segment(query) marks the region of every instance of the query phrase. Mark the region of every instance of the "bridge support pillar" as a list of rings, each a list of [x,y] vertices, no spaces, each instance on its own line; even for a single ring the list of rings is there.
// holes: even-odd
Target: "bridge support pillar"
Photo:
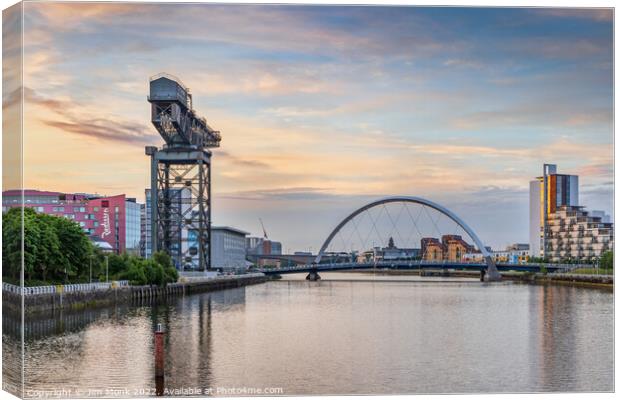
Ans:
[[[306,277],[306,280],[311,281],[317,281],[321,279],[320,275],[319,275],[317,270],[311,270]]]
[[[481,269],[481,281],[492,282],[501,281],[501,275],[497,269],[496,265],[493,259],[488,255],[485,259],[487,266],[486,271]]]
[[[501,281],[501,274],[496,270],[494,271],[487,271],[485,276],[484,277],[484,281],[487,282],[494,282]]]

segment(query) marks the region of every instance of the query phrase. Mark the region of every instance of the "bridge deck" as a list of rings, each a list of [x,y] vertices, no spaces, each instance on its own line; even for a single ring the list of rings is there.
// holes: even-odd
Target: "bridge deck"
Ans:
[[[375,263],[344,263],[322,264],[309,264],[278,268],[262,268],[257,270],[266,274],[276,274],[299,273],[314,271],[333,271],[357,269],[387,268],[392,269],[444,269],[467,270],[486,270],[487,265],[483,263],[443,262],[404,262],[400,261],[388,262],[383,262]],[[498,271],[542,272],[543,266],[547,271],[552,272],[569,270],[580,266],[574,265],[550,264],[506,264],[497,264]]]

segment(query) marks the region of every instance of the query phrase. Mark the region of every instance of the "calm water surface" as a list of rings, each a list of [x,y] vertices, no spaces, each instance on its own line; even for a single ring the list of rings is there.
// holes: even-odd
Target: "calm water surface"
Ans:
[[[62,396],[97,397],[152,395],[155,387],[154,372],[153,331],[158,322],[166,327],[166,374],[163,387],[189,394],[245,394],[252,393],[301,394],[398,394],[431,393],[577,391],[613,391],[613,296],[611,292],[561,286],[540,286],[505,283],[485,284],[469,279],[339,273],[324,274],[321,282],[306,282],[302,276],[289,276],[286,280],[206,294],[178,298],[165,305],[108,309],[29,320],[26,325],[25,396],[54,395],[62,388]],[[19,352],[18,324],[5,317],[3,324],[4,381],[16,383],[20,373],[9,367]]]

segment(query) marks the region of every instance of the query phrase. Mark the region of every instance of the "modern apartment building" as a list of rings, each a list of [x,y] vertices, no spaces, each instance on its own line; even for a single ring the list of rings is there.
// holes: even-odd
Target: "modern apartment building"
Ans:
[[[600,257],[602,253],[613,248],[613,224],[609,215],[599,210],[588,212],[579,203],[578,177],[574,175],[567,175],[557,174],[557,166],[550,164],[544,164],[543,175],[530,182],[530,255],[534,257],[541,257],[546,258],[553,262],[560,262],[570,260],[586,261]]]
[[[560,262],[574,259],[583,260],[595,259],[601,256],[605,251],[613,249],[613,222],[603,222],[603,217],[589,215],[582,207],[574,206],[561,206],[556,209],[555,213],[548,217],[547,225],[545,256],[552,262]]]
[[[529,235],[530,239],[530,255],[534,257],[544,257],[545,242],[546,238],[545,233],[545,229],[548,219],[552,215],[562,206],[579,206],[578,176],[574,175],[558,174],[556,165],[552,164],[543,164],[543,175],[530,182],[530,213],[529,217],[530,227]]]

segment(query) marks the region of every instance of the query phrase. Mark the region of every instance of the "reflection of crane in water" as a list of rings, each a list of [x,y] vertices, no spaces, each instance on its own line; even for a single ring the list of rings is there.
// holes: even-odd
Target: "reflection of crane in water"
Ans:
[[[207,148],[218,147],[221,140],[220,133],[209,126],[205,118],[199,117],[193,108],[192,96],[188,89],[179,79],[167,74],[160,74],[150,78],[150,93],[148,100],[151,104],[151,121],[166,143],[161,150],[153,146],[146,147],[145,151],[151,158],[151,254],[159,250],[164,250],[169,254],[178,269],[203,271],[210,268],[211,220],[211,153]]]

